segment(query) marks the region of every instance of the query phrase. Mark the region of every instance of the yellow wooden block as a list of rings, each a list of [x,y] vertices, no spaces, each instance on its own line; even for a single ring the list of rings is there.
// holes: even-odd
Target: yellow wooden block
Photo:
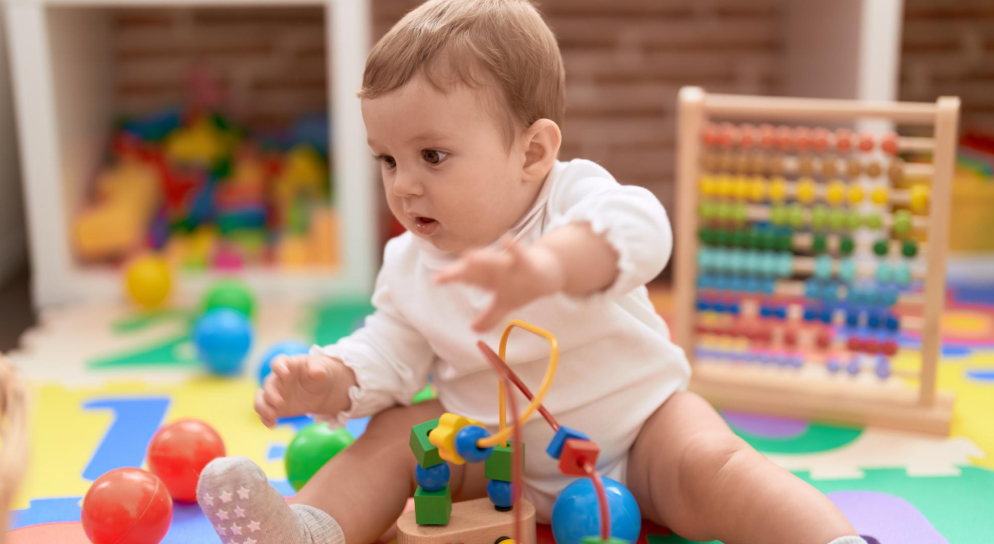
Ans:
[[[469,425],[476,425],[484,427],[483,423],[456,414],[446,413],[439,418],[439,423],[437,427],[428,434],[429,442],[438,448],[440,457],[445,460],[457,464],[464,464],[465,460],[455,451],[455,439],[458,432],[465,427]]]

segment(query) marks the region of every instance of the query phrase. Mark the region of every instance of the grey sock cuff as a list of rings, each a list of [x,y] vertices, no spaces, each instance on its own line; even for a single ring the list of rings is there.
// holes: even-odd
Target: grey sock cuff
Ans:
[[[304,525],[313,544],[345,544],[343,532],[338,522],[331,516],[327,513],[317,508],[308,505],[300,504],[292,504],[291,508]]]
[[[859,536],[845,536],[834,540],[827,544],[867,544],[863,538]]]

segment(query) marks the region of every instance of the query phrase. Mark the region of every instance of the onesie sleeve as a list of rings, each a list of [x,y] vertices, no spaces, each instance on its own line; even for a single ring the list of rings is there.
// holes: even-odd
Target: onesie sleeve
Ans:
[[[374,415],[394,405],[410,405],[415,394],[425,386],[435,355],[427,340],[405,318],[393,302],[394,293],[387,278],[391,275],[389,268],[396,265],[390,257],[390,244],[388,244],[383,266],[378,276],[372,300],[375,312],[366,318],[364,326],[331,346],[314,346],[311,351],[339,359],[356,374],[357,385],[349,390],[351,405],[347,411],[337,414],[315,415],[315,419],[342,426],[350,419]]]
[[[618,275],[613,284],[603,291],[588,296],[588,298],[612,301],[649,282],[663,270],[672,252],[673,240],[671,227],[665,208],[651,192],[642,187],[621,185],[603,168],[591,161],[575,160],[570,162],[561,175],[550,195],[549,203],[550,219],[546,232],[568,224],[583,222],[588,223],[593,232],[602,235],[618,254]]]

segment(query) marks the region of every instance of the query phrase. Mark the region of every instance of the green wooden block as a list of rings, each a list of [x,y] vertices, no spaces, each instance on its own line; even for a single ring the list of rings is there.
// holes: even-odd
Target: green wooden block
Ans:
[[[428,433],[438,426],[439,420],[434,420],[413,426],[410,439],[410,447],[421,467],[426,469],[440,464],[444,461],[440,457],[437,447],[431,444],[428,439]]]
[[[485,461],[485,475],[487,479],[494,480],[504,481],[508,482],[512,481],[512,448],[510,444],[507,446],[494,446],[492,455]],[[522,441],[521,446],[522,450],[521,461],[523,470],[525,457],[525,445]]]
[[[440,491],[432,492],[423,490],[419,485],[416,491],[414,497],[415,503],[415,516],[417,525],[447,525],[451,514],[452,504],[450,486],[446,485],[444,489]]]

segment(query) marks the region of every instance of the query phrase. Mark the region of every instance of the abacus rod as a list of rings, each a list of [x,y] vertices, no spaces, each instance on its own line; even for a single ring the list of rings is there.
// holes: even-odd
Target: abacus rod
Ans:
[[[892,102],[778,97],[759,97],[717,94],[709,94],[704,97],[704,109],[710,116],[732,119],[801,119],[811,121],[851,120],[870,117],[888,119],[904,124],[934,125],[937,108],[935,103]]]

